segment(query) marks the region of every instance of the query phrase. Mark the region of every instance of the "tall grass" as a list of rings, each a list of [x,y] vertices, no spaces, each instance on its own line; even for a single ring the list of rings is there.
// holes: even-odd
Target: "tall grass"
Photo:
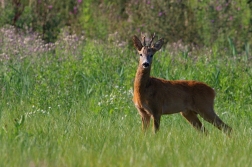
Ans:
[[[160,133],[154,135],[150,130],[145,134],[141,132],[141,124],[139,116],[132,102],[132,85],[138,62],[138,56],[132,48],[120,48],[92,41],[83,41],[72,36],[66,40],[76,39],[74,43],[66,42],[63,38],[50,49],[39,52],[33,52],[29,55],[15,54],[11,52],[1,53],[0,88],[0,166],[210,166],[251,166],[252,142],[251,86],[252,66],[247,53],[231,55],[228,49],[225,53],[214,53],[214,49],[208,49],[199,51],[185,52],[178,49],[168,50],[169,45],[155,55],[153,64],[152,75],[158,77],[169,79],[191,79],[205,82],[214,88],[217,93],[215,104],[215,110],[222,119],[234,129],[230,138],[209,124],[202,120],[209,131],[209,136],[202,135],[194,129],[179,115],[162,116]]]

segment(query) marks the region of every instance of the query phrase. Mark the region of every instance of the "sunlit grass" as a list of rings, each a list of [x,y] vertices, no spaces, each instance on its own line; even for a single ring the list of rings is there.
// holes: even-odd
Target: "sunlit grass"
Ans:
[[[75,51],[58,49],[41,54],[29,56],[22,60],[17,60],[11,55],[12,59],[1,61],[0,78],[0,141],[1,145],[0,154],[0,166],[205,166],[250,166],[252,162],[251,157],[252,151],[252,129],[251,98],[252,72],[251,63],[240,57],[225,55],[215,57],[209,52],[201,52],[197,55],[172,54],[164,49],[155,55],[152,72],[153,76],[169,79],[192,79],[205,82],[214,88],[217,93],[215,104],[215,110],[224,122],[233,127],[233,132],[230,138],[208,123],[201,119],[210,134],[206,136],[201,134],[191,127],[179,114],[175,115],[162,116],[160,133],[154,135],[151,129],[146,133],[142,133],[140,118],[132,102],[132,85],[137,66],[138,55],[132,49],[108,47],[102,44],[88,42],[79,45]]]

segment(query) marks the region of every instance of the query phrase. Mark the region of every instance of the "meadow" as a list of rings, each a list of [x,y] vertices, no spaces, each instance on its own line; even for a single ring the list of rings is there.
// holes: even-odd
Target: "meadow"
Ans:
[[[207,136],[198,132],[193,128],[178,114],[162,116],[160,131],[154,135],[151,129],[144,134],[141,130],[141,120],[133,104],[132,99],[133,82],[138,63],[138,55],[132,46],[119,47],[109,43],[86,39],[72,35],[62,35],[55,44],[44,44],[35,33],[28,36],[16,35],[10,27],[1,31],[0,83],[0,166],[49,166],[53,167],[60,166],[147,166],[202,166],[206,167],[225,166],[234,167],[239,166],[248,167],[252,165],[252,109],[251,105],[252,83],[252,71],[251,54],[249,49],[237,54],[232,45],[221,52],[217,51],[216,47],[190,50],[178,43],[168,44],[154,56],[152,71],[151,75],[172,80],[182,79],[203,81],[215,89],[217,95],[215,101],[215,110],[222,120],[234,129],[230,138],[205,121],[201,119],[209,133]]]

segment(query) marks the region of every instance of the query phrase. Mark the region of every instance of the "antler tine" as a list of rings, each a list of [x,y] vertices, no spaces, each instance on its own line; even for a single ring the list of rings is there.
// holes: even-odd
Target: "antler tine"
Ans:
[[[149,47],[151,47],[151,43],[152,43],[155,37],[155,33],[153,33],[152,37],[149,44]]]
[[[142,36],[142,42],[143,46],[146,46],[145,36],[143,34]]]

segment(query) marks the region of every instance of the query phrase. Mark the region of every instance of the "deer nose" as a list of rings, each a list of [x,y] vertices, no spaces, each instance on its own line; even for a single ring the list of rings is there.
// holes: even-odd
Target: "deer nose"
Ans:
[[[142,64],[143,68],[147,68],[151,65],[147,62],[145,62]]]

